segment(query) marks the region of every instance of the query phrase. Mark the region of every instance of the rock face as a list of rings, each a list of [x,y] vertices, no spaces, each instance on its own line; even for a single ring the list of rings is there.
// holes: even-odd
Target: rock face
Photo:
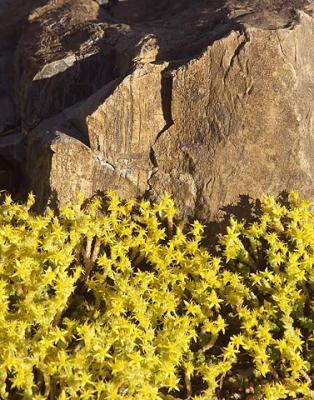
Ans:
[[[301,12],[299,24],[289,29],[266,30],[245,25],[242,32],[232,32],[225,38],[218,40],[204,51],[200,58],[191,61],[173,72],[172,109],[173,124],[159,139],[153,147],[158,168],[150,183],[153,191],[158,194],[166,190],[171,191],[184,209],[196,210],[201,217],[215,216],[222,204],[228,204],[234,201],[239,194],[248,194],[255,197],[264,192],[276,193],[284,189],[297,189],[307,196],[313,196],[314,150],[314,89],[313,72],[314,49],[306,44],[314,35],[313,18]]]
[[[217,219],[223,206],[236,203],[242,194],[257,198],[263,193],[277,194],[283,190],[296,189],[305,197],[314,198],[314,47],[309,45],[314,38],[313,0],[245,0],[213,1],[207,0],[137,0],[121,1],[109,11],[94,0],[51,0],[30,9],[22,30],[10,34],[15,62],[13,106],[5,113],[7,120],[21,119],[22,131],[26,138],[25,167],[28,188],[34,191],[42,207],[50,202],[58,206],[73,200],[79,190],[87,197],[108,189],[115,189],[123,197],[144,195],[155,200],[166,191],[171,193],[185,216],[193,215],[203,219]]]
[[[68,1],[51,1],[46,5],[35,10],[29,17],[29,23],[21,35],[17,51],[17,87],[22,119],[26,130],[30,130],[41,121],[58,113],[82,99],[94,93],[97,89],[113,79],[113,50],[111,45],[102,40],[104,35],[104,27],[96,23],[98,8],[97,4],[92,0],[80,0]]]

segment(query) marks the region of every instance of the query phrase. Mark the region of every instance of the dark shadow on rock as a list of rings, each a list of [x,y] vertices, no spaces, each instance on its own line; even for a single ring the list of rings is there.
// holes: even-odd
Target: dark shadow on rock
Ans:
[[[23,30],[28,24],[28,17],[36,8],[46,4],[48,0],[0,0],[0,103],[1,107],[0,126],[0,188],[11,195],[15,200],[20,200],[24,199],[25,176],[24,153],[25,147],[21,138],[20,121],[20,117],[15,102],[14,84],[15,79],[14,68],[16,48]]]
[[[205,229],[203,244],[210,249],[212,254],[216,254],[220,253],[220,248],[219,241],[222,236],[228,232],[226,230],[229,225],[231,217],[248,225],[258,220],[262,213],[262,208],[261,199],[254,199],[247,195],[240,195],[238,201],[235,203],[230,204],[221,208],[217,220],[209,222],[204,221]],[[290,204],[289,199],[289,191],[281,191],[275,199],[282,205],[289,208]]]
[[[28,145],[27,149],[28,151],[26,156],[30,162],[26,164],[27,167],[25,172],[26,178],[25,193],[33,192],[37,199],[34,209],[38,212],[43,212],[49,203],[53,193],[52,193],[49,182],[50,182],[50,176],[53,153],[49,145],[49,142],[46,137],[38,135],[31,136],[31,141]],[[40,154],[38,153],[34,154],[30,149],[34,148],[41,148],[42,150]],[[55,134],[47,133],[52,141],[55,137]],[[56,196],[55,194],[52,200],[52,204],[56,205]],[[36,175],[40,173],[40,178]],[[29,169],[31,164],[32,170]]]
[[[23,30],[28,23],[28,18],[31,13],[37,8],[46,4],[48,0],[0,0],[0,52],[4,50],[13,49],[15,48],[19,40],[21,34]]]
[[[0,192],[4,191],[4,192],[12,194],[14,196],[17,190],[16,171],[16,166],[9,160],[6,157],[0,156]]]
[[[309,0],[178,0],[120,0],[117,5],[111,7],[110,13],[104,8],[100,7],[99,20],[112,24],[128,24],[133,32],[137,32],[140,39],[147,35],[152,35],[156,37],[159,48],[158,61],[168,61],[176,63],[181,60],[183,62],[198,56],[205,48],[226,35],[232,30],[242,30],[244,23],[265,29],[271,29],[288,26],[297,21],[296,9],[307,9]]]
[[[130,25],[132,31],[138,34],[139,40],[146,36],[152,36],[156,38],[159,48],[159,53],[156,62],[169,61],[175,65],[181,64],[198,55],[209,45],[235,28],[233,21],[227,18],[229,10],[226,6],[226,0],[180,0],[176,1],[166,0],[127,0],[121,1],[113,8],[110,14],[104,9],[100,11],[99,18],[106,22],[114,24],[125,24]]]
[[[66,61],[61,60],[51,67],[51,71],[46,69],[43,74],[34,80],[30,81],[28,87],[25,91],[21,100],[22,105],[22,118],[27,130],[33,128],[41,121],[57,114],[69,107],[97,92],[97,90],[116,78],[114,71],[114,50],[109,46],[104,46],[102,51],[84,58],[75,60],[72,66],[68,67],[63,71]],[[52,76],[46,77],[48,75]]]
[[[244,220],[249,223],[256,219],[260,215],[261,207],[260,200],[251,198],[248,194],[244,195],[240,195],[237,204],[232,204],[222,207],[222,211],[228,219],[233,216],[238,220]]]
[[[87,146],[90,147],[87,122],[86,121],[87,117],[93,113],[98,107],[101,104],[113,93],[115,89],[121,82],[123,78],[119,77],[110,81],[110,82],[88,98],[88,100],[86,103],[84,100],[65,110],[59,115],[63,115],[60,121],[65,121],[56,127],[67,135],[80,141]]]
[[[242,221],[249,224],[255,221],[261,214],[261,203],[259,199],[254,199],[247,195],[240,195],[238,201],[223,207],[219,211],[215,221],[207,222],[205,221],[206,226],[204,236],[204,244],[210,248],[214,254],[219,244],[219,238],[226,233],[227,226],[229,225],[230,219],[232,217],[239,221]]]

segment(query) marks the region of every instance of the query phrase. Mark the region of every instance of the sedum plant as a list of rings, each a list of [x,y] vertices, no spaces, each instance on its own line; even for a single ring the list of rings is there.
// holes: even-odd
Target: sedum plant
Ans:
[[[208,248],[203,225],[197,220],[188,227],[176,223],[174,202],[167,194],[156,205],[146,201],[122,201],[112,192],[108,192],[105,199],[95,198],[84,207],[82,197],[72,206],[61,210],[58,215],[48,208],[43,216],[31,212],[35,199],[31,194],[25,204],[16,204],[7,196],[0,209],[0,399],[54,399],[157,400],[186,399],[202,400],[246,398],[272,400],[302,398],[313,399],[314,329],[314,216],[310,203],[300,200],[293,192],[285,205],[268,196],[263,197],[260,216],[251,224],[231,218],[226,234],[220,238],[220,249],[211,254]]]

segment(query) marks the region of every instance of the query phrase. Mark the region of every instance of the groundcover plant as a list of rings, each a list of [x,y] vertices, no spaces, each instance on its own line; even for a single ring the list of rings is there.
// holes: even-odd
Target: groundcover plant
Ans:
[[[143,400],[184,399],[206,400],[215,399],[313,399],[314,321],[313,295],[314,285],[314,214],[309,203],[301,200],[292,192],[283,203],[268,195],[262,199],[259,213],[251,223],[231,218],[226,232],[219,240],[220,246],[213,252],[209,248],[203,225],[197,221],[189,225],[178,224],[173,200],[166,194],[158,204],[145,201],[122,201],[111,191],[103,198],[94,198],[84,207],[82,199],[56,214],[48,208],[42,216],[33,213],[34,196],[30,195],[25,204],[16,204],[7,196],[0,209],[0,399],[74,399]]]

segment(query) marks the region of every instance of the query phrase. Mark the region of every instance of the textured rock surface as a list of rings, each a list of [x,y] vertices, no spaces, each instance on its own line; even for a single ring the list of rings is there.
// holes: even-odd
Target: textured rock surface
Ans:
[[[22,34],[19,43],[17,53],[17,80],[19,95],[19,100],[23,122],[27,130],[35,126],[42,120],[54,115],[93,93],[101,86],[113,79],[113,51],[111,46],[103,42],[104,28],[93,22],[97,19],[98,5],[93,0],[59,1],[49,1],[47,5],[35,10],[29,17],[29,22]]]
[[[313,196],[314,151],[314,90],[313,71],[314,49],[306,44],[314,37],[313,19],[302,12],[299,24],[292,29],[266,30],[248,26],[241,32],[232,32],[227,37],[217,41],[205,51],[199,59],[193,61],[173,72],[172,110],[173,126],[159,138],[154,148],[158,171],[150,182],[156,195],[165,190],[171,191],[184,209],[196,210],[201,217],[214,216],[222,204],[230,204],[242,193],[257,197],[264,192],[277,193],[285,189],[298,189],[306,196]]]
[[[160,76],[164,66],[160,65],[157,69],[148,66],[135,70],[133,74],[129,75],[119,84],[115,81],[107,85],[95,95],[80,104],[76,105],[54,118],[43,122],[29,135],[27,162],[30,186],[45,205],[51,193],[56,196],[52,197],[61,204],[74,200],[79,190],[88,198],[99,191],[103,191],[109,188],[117,191],[123,197],[142,195],[148,188],[148,179],[153,167],[150,160],[150,148],[157,136],[158,132],[162,130],[166,123],[163,117],[160,82]],[[141,95],[145,90],[149,90],[146,96]],[[116,103],[121,104],[121,109],[117,109]],[[103,103],[93,112],[99,103]]]
[[[167,123],[163,114],[161,88],[162,72],[166,65],[148,65],[144,67],[138,68],[124,79],[116,89],[92,115],[87,118],[88,135],[91,150],[112,167],[116,174],[128,180],[143,194],[148,188],[148,177],[152,168],[150,157],[151,148],[157,137]]]
[[[41,135],[42,131],[35,132],[31,139],[31,143],[33,150],[29,155],[29,164],[33,168],[28,171],[29,175],[29,184],[41,201],[39,208],[41,209],[48,203],[54,206],[62,205],[75,200],[78,192],[84,193],[85,197],[89,197],[96,193],[101,192],[110,186],[113,189],[123,198],[127,192],[129,196],[136,197],[138,193],[135,186],[131,185],[129,181],[117,175],[110,164],[106,163],[99,157],[93,153],[89,147],[85,145],[80,141],[62,132],[56,128],[52,131],[46,131],[46,136]],[[64,126],[64,131],[67,131]]]
[[[25,21],[19,32],[8,22],[12,48],[15,52],[14,96],[15,118],[21,118],[23,132],[26,136],[27,150],[25,162],[29,188],[35,191],[43,207],[49,199],[57,204],[63,204],[74,199],[79,189],[87,198],[98,191],[114,188],[123,196],[148,196],[156,199],[165,191],[171,192],[186,215],[216,219],[222,206],[237,202],[240,195],[259,196],[265,192],[276,194],[285,189],[298,189],[304,197],[314,197],[314,80],[314,49],[309,44],[314,38],[313,1],[297,0],[211,0],[134,0],[122,1],[109,12],[93,0],[50,0],[31,8],[26,2],[19,18]]]

